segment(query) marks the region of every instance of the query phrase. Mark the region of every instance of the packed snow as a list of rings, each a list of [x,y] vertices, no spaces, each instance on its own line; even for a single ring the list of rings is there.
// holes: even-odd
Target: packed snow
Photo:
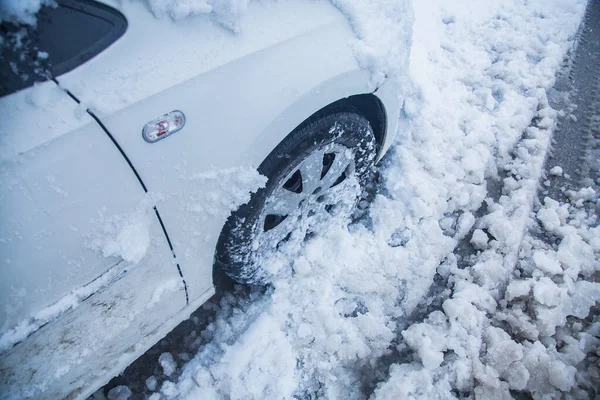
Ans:
[[[333,223],[277,268],[294,271],[277,279],[269,289],[253,289],[247,299],[236,296],[240,289],[223,296],[208,327],[185,338],[195,355],[191,361],[175,358],[178,374],[161,354],[164,375],[147,377],[146,386],[148,398],[383,398],[510,398],[515,390],[538,398],[587,397],[600,378],[597,362],[600,327],[597,311],[589,314],[600,298],[600,233],[594,207],[598,202],[598,191],[592,187],[571,189],[564,203],[548,197],[536,200],[556,120],[568,112],[551,109],[545,92],[550,89],[567,53],[574,48],[577,31],[585,10],[586,1],[486,1],[369,2],[348,0],[334,2],[349,18],[357,33],[356,56],[376,80],[386,76],[402,83],[404,129],[380,167],[382,183],[365,219],[356,224]],[[474,249],[466,255],[454,249],[464,242]],[[562,166],[549,166],[549,175],[562,176]],[[409,75],[402,74],[404,63],[408,64]]]
[[[92,237],[88,239],[90,248],[100,251],[104,257],[118,256],[125,261],[134,265],[140,262],[144,257],[149,249],[151,240],[150,233],[150,225],[155,217],[153,205],[158,199],[151,196],[146,196],[140,203],[134,211],[126,215],[115,215],[107,216],[100,214],[96,222],[97,232]]]

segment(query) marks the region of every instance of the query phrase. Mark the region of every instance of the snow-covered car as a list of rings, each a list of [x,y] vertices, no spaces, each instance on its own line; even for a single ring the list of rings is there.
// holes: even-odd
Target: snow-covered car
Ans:
[[[154,8],[142,2],[59,0],[57,6],[44,6],[37,15],[37,24],[19,25],[5,21],[2,32],[0,126],[0,398],[85,398],[131,363],[214,294],[213,272],[216,265],[241,283],[267,282],[268,274],[257,260],[265,247],[282,245],[298,230],[297,219],[321,220],[334,211],[346,192],[338,190],[345,181],[358,183],[388,148],[396,130],[400,104],[394,83],[372,79],[370,72],[360,67],[353,50],[355,34],[343,14],[327,1],[251,3],[239,25],[234,10]],[[181,13],[205,14],[177,19]]]

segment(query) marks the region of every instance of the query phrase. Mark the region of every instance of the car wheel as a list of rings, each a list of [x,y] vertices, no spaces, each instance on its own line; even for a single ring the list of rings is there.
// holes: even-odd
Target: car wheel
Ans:
[[[335,218],[339,221],[350,215],[360,194],[360,189],[376,158],[376,141],[368,120],[353,110],[344,110],[310,118],[298,127],[275,148],[258,168],[259,172],[268,178],[266,186],[253,194],[250,201],[242,206],[229,217],[220,235],[214,265],[239,283],[262,284],[270,281],[280,272],[278,267],[268,260],[274,253],[295,251],[301,243]]]

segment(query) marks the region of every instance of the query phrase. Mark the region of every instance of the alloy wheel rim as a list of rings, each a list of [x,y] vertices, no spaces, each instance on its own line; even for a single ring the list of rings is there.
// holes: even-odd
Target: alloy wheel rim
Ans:
[[[340,144],[332,143],[311,153],[306,157],[283,179],[279,183],[276,188],[267,199],[258,221],[258,235],[254,245],[255,249],[273,250],[278,248],[285,243],[296,233],[306,236],[311,232],[301,232],[329,219],[340,211],[339,204],[345,200],[340,197],[341,189],[355,171],[354,151]],[[298,229],[299,225],[305,229]]]

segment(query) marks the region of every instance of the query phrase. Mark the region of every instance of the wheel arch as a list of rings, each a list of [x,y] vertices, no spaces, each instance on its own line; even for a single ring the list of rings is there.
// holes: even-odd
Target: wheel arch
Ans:
[[[393,117],[398,112],[398,99],[391,87],[393,82],[385,82],[378,87],[372,83],[370,72],[356,67],[319,83],[300,95],[294,95],[295,99],[291,101],[277,115],[269,117],[270,121],[246,148],[246,152],[254,165],[258,166],[269,154],[280,143],[295,130],[300,128],[314,117],[330,114],[336,110],[353,111],[364,117],[369,121],[374,132],[377,143],[377,161],[384,154],[392,139],[397,123]]]
[[[329,137],[333,140],[346,140],[343,145],[347,148],[362,148],[365,153],[361,153],[356,160],[367,160],[361,176],[371,168],[382,148],[382,144],[378,144],[375,132],[383,138],[385,134],[385,116],[382,102],[371,94],[364,94],[350,96],[331,103],[312,114],[285,136],[283,140],[269,155],[261,164],[259,171],[269,178],[269,182],[281,182],[279,177],[271,181],[273,171],[285,171],[289,159],[307,154],[304,146],[315,146],[319,139],[312,140],[310,136],[312,132],[324,132],[317,137]],[[246,240],[230,240],[231,234],[253,230],[253,228],[242,228],[255,226],[256,219],[250,216],[262,208],[258,206],[265,200],[270,187],[268,183],[266,187],[253,194],[252,200],[240,206],[237,210],[232,212],[219,234],[218,241],[214,252],[212,276],[214,285],[217,291],[230,289],[234,283],[234,279],[241,283],[248,279],[244,276],[255,276],[254,272],[231,279],[228,275],[237,274],[240,269],[230,266],[240,264],[238,257],[222,257],[228,253],[227,246],[233,249],[238,247],[238,243],[250,243]],[[334,123],[348,124],[349,117],[354,118],[348,127],[355,127],[359,121],[365,129],[364,135],[338,135],[330,129]],[[296,140],[296,143],[288,143],[280,148],[288,139]],[[367,122],[371,127],[371,132],[366,133]],[[352,138],[349,144],[345,138]],[[371,157],[365,157],[366,153],[370,153]],[[314,129],[319,123],[321,128]],[[235,245],[226,245],[227,241]],[[245,282],[250,284],[254,284],[259,282]],[[346,131],[342,128],[341,132]]]
[[[377,145],[377,156],[380,156],[386,139],[387,129],[387,115],[385,107],[382,101],[372,93],[364,93],[362,94],[357,94],[342,98],[325,106],[308,117],[292,131],[300,129],[311,120],[317,118],[328,115],[341,110],[346,111],[351,111],[356,112],[368,120],[373,130]]]
[[[388,114],[385,103],[387,99],[384,95],[383,99],[376,95],[377,90],[370,92],[360,92],[360,90],[370,88],[364,71],[354,71],[349,74],[344,74],[332,80],[336,83],[329,82],[324,84],[317,89],[312,90],[292,104],[280,115],[274,118],[273,121],[265,131],[270,137],[274,131],[279,131],[280,134],[277,141],[272,144],[262,160],[255,160],[258,167],[276,147],[290,135],[315,119],[323,117],[341,111],[355,112],[368,120],[372,128],[376,140],[377,152],[376,160],[379,160],[386,147],[386,141],[391,140],[388,136]],[[219,233],[219,239],[214,251],[214,260],[212,272],[213,284],[218,291],[231,287],[234,282],[223,272],[217,257],[223,233],[223,228]],[[297,110],[306,109],[306,99],[311,93],[315,96],[311,105],[314,109],[316,104],[320,103],[317,110],[312,112],[305,112],[299,119]],[[358,86],[353,88],[338,84],[339,80],[346,81],[350,76],[355,78],[353,84]],[[289,121],[295,117],[296,121],[290,128]],[[331,94],[337,92],[337,96],[331,102]],[[261,138],[261,146],[264,150],[265,144]],[[265,132],[258,137],[266,138]],[[325,102],[322,93],[326,93],[325,98]],[[356,84],[362,81],[362,85]],[[282,130],[286,134],[281,134]]]

